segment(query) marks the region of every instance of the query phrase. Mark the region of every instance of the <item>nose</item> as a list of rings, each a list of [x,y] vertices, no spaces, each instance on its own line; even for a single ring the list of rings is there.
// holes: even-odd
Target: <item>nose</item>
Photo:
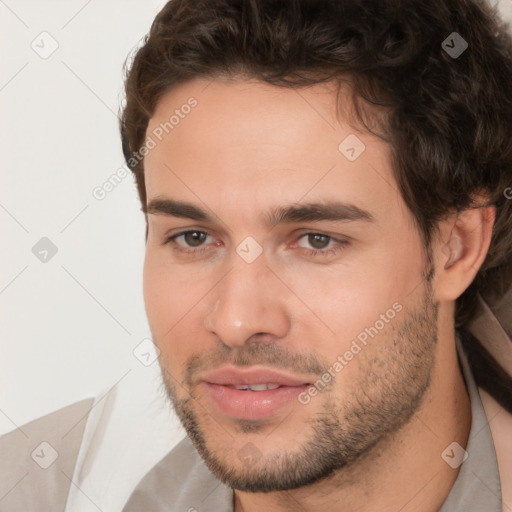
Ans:
[[[254,262],[236,261],[231,269],[212,291],[213,299],[211,308],[205,317],[205,325],[208,330],[216,335],[225,345],[235,348],[243,345],[256,334],[274,338],[280,338],[285,336],[290,328],[290,321],[287,312],[287,304],[286,289],[266,265],[265,260],[261,257]]]

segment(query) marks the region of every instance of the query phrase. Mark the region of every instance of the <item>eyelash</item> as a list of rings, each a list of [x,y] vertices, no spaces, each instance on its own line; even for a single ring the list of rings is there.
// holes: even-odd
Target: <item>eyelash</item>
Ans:
[[[320,235],[329,238],[329,242],[335,242],[339,245],[335,248],[317,249],[307,249],[302,247],[301,249],[305,251],[308,256],[319,256],[324,257],[336,255],[340,252],[349,244],[348,240],[337,239],[329,235],[317,232],[308,232],[300,235],[295,243],[296,243],[303,238],[312,235]],[[172,245],[172,249],[187,254],[199,255],[208,250],[209,250],[207,246],[203,246],[194,249],[186,248],[177,245],[175,241],[176,239],[189,233],[203,233],[210,236],[207,232],[198,230],[186,230],[166,238],[162,245]]]

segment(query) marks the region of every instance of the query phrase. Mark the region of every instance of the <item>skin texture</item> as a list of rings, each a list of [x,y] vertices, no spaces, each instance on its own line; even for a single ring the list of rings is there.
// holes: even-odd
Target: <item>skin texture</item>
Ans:
[[[211,81],[196,79],[174,88],[161,99],[147,129],[149,136],[192,96],[199,102],[145,157],[148,204],[159,198],[186,202],[204,210],[212,217],[208,222],[150,212],[144,276],[145,303],[167,393],[194,444],[212,471],[234,489],[235,510],[317,510],[326,506],[354,511],[438,511],[458,474],[439,456],[453,440],[466,447],[471,420],[469,400],[456,358],[453,322],[454,301],[473,279],[487,252],[495,212],[488,207],[451,215],[440,224],[429,262],[414,220],[399,193],[390,164],[389,147],[344,118],[337,120],[333,85],[322,84],[298,90],[274,87],[248,79]],[[294,401],[264,420],[241,420],[222,413],[210,399],[200,375],[227,363],[273,369],[313,383],[346,352],[359,334],[382,318],[394,306],[397,311],[336,375],[325,389],[306,404]],[[324,204],[331,201],[346,202],[370,213],[372,219],[287,222],[269,226],[264,215],[276,208],[307,203]],[[366,147],[357,159],[350,162],[337,147],[349,134],[355,134]],[[235,249],[250,235],[263,252],[248,264]],[[350,97],[341,95],[345,112],[350,112]],[[208,234],[183,236],[168,238],[189,230]]]

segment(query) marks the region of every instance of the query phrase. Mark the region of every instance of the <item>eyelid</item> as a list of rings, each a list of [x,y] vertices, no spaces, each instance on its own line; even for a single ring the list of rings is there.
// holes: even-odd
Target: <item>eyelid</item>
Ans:
[[[188,228],[172,234],[166,234],[162,243],[162,245],[173,244],[177,250],[182,250],[186,252],[197,252],[201,250],[205,250],[206,246],[210,244],[204,243],[197,247],[193,247],[185,245],[182,245],[176,242],[176,239],[187,234],[191,232],[203,233],[210,237],[215,238],[212,234],[207,231],[203,229]],[[214,245],[219,245],[218,243]]]
[[[311,256],[321,255],[326,257],[336,255],[350,244],[350,237],[342,236],[335,236],[331,234],[314,231],[306,231],[297,236],[296,240],[293,243],[292,248],[296,247],[307,253]],[[329,238],[329,244],[324,248],[318,249],[303,247],[299,245],[300,240],[309,235],[320,235]]]
[[[330,241],[343,241],[332,235],[321,232],[312,231],[308,231],[303,233],[302,233],[297,236],[297,241],[311,235],[318,235],[322,237],[325,237],[330,239]]]
[[[292,248],[296,247],[311,256],[330,256],[338,254],[342,250],[351,242],[350,237],[343,235],[335,235],[320,231],[303,229],[297,234],[295,234],[294,240],[291,244]],[[183,236],[190,232],[196,232],[203,233],[210,237],[215,238],[207,229],[190,227],[171,234],[167,233],[164,237],[163,245],[173,245],[174,250],[190,254],[198,254],[207,251],[210,244],[203,244],[196,247],[192,247],[178,244],[175,240],[181,236]],[[328,243],[334,243],[334,246],[329,245],[325,248],[321,249],[309,249],[298,245],[299,241],[303,238],[310,235],[317,235],[324,236],[330,239]],[[222,243],[218,242],[213,245],[219,246]]]
[[[170,240],[190,232],[195,232],[204,233],[209,236],[217,238],[217,235],[213,234],[210,229],[202,227],[191,227],[183,227],[170,229],[165,231],[162,236],[163,236],[164,241],[161,243],[166,244]]]
[[[295,231],[295,240],[298,240],[302,238],[306,235],[319,235],[328,237],[332,239],[333,241],[342,242],[350,241],[351,237],[345,235],[341,235],[333,234],[319,230],[320,231],[309,229],[301,229],[298,234]],[[164,245],[169,239],[174,239],[189,232],[199,232],[207,234],[209,236],[215,237],[216,235],[212,234],[208,229],[202,228],[188,227],[185,229],[182,228],[174,233],[171,232],[175,230],[170,230],[164,233]]]
[[[353,240],[351,236],[328,232],[322,230],[308,229],[301,229],[296,235],[296,241],[307,235],[318,235],[327,237],[331,239],[332,241],[340,243],[345,243],[349,242]]]

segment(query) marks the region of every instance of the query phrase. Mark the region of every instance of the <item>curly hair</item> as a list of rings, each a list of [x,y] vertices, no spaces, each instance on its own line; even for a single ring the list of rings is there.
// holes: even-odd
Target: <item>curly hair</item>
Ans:
[[[474,281],[456,302],[455,327],[464,327],[473,318],[479,293],[496,301],[512,285],[512,202],[505,191],[512,188],[512,39],[499,15],[485,1],[469,0],[313,0],[171,0],[160,11],[126,71],[125,85],[126,99],[120,124],[125,160],[135,176],[143,211],[145,207],[144,160],[132,158],[143,145],[149,120],[162,96],[176,85],[197,77],[211,79],[221,76],[239,76],[257,79],[276,86],[299,87],[329,81],[340,85],[349,81],[352,86],[357,116],[364,126],[385,140],[391,148],[393,172],[404,200],[414,217],[427,248],[439,223],[446,215],[485,203],[496,207],[496,218],[488,254]],[[455,46],[454,40],[467,42],[468,48],[458,56],[446,50]],[[381,112],[371,120],[371,111]]]

